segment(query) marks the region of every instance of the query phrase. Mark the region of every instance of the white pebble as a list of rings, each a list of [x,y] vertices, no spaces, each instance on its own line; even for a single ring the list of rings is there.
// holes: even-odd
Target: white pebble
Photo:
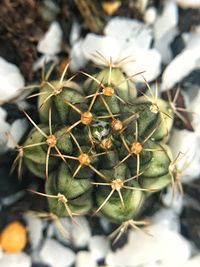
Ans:
[[[76,262],[75,267],[96,267],[98,266],[94,259],[92,257],[90,253],[86,251],[80,251],[76,256]]]
[[[15,120],[12,124],[10,129],[10,133],[14,139],[17,144],[18,144],[20,140],[24,134],[27,129],[28,125],[27,120],[25,119],[19,119]],[[9,138],[7,144],[8,148],[13,149],[15,148],[15,144],[11,138]]]
[[[12,99],[16,97],[21,92],[20,89],[24,87],[24,79],[17,66],[8,62],[4,59],[0,57],[0,104],[7,102]]]
[[[156,19],[157,13],[157,11],[155,7],[149,7],[145,12],[144,17],[144,21],[148,24],[150,25],[154,23]]]
[[[159,210],[159,211],[154,214],[153,218],[151,218],[154,224],[158,224],[164,228],[166,228],[172,231],[176,232],[180,232],[180,226],[179,215],[173,208],[169,207],[170,208],[163,208]]]
[[[0,248],[0,260],[2,258],[4,254],[1,247]]]
[[[157,19],[154,24],[154,31],[155,39],[157,40],[159,39],[166,34],[169,30],[173,28],[177,25],[178,21],[178,9],[176,3],[175,3],[172,1],[165,1],[164,9],[163,13],[159,16],[158,15]]]
[[[200,0],[177,0],[177,3],[183,8],[200,8]]]
[[[200,252],[199,254],[194,257],[193,257],[182,266],[180,267],[199,267],[200,265]]]
[[[7,116],[7,112],[1,107],[0,108],[0,154],[2,154],[7,150],[6,143],[8,139],[5,133],[6,131],[7,133],[10,129],[10,124],[5,121]]]
[[[124,262],[128,266],[139,266],[143,264],[147,266],[154,263],[159,262],[164,265],[160,266],[180,266],[187,261],[190,256],[191,252],[191,248],[189,242],[185,240],[182,236],[177,233],[166,228],[158,224],[153,224],[145,229],[152,235],[150,236],[139,231],[130,231],[129,236],[128,242],[123,248],[119,249],[115,252],[110,251],[106,258],[106,262],[110,267],[119,266],[124,266]]]
[[[193,100],[190,104],[188,108],[192,113],[190,113],[190,116],[192,125],[196,132],[199,136],[200,138],[200,91],[199,91],[195,98]]]
[[[191,132],[187,130],[182,130],[174,129],[172,132],[170,140],[170,145],[173,155],[175,159],[180,152],[182,153],[179,158],[181,159],[176,162],[177,169],[181,172],[181,181],[187,183],[193,180],[199,176],[200,174],[200,155],[198,151],[198,148],[200,148],[200,140],[198,134],[195,132]]]
[[[127,56],[131,56],[132,61],[127,63],[122,66],[123,71],[128,75],[126,76],[130,76],[139,72],[144,71],[143,75],[146,79],[148,82],[152,81],[157,78],[161,71],[161,57],[157,50],[153,49],[151,49],[147,50],[134,47],[133,47],[123,53],[123,57]],[[144,80],[141,75],[137,75],[132,79],[136,82],[144,82]]]
[[[71,61],[70,66],[69,65],[71,71],[74,72],[78,71],[81,68],[85,66],[88,60],[87,59],[84,55],[83,46],[83,39],[81,39],[74,43],[70,52],[70,57]]]
[[[148,49],[150,46],[152,39],[152,29],[147,25],[137,20],[121,17],[115,17],[109,21],[104,29],[105,36],[106,35],[112,37],[116,39],[120,47],[121,52],[122,51],[127,49],[134,44],[134,45],[141,48]]]
[[[185,77],[191,72],[195,69],[197,68],[198,62],[200,58],[200,48],[199,50],[200,44],[200,34],[196,33],[197,34],[191,34],[189,35],[190,39],[186,47],[180,54],[175,57],[172,61],[165,69],[162,76],[162,90],[167,90],[171,88]]]
[[[70,249],[65,247],[55,240],[51,239],[46,239],[44,244],[40,252],[40,256],[44,263],[48,264],[52,266],[61,267],[67,267],[73,264],[75,260],[75,253]]]
[[[113,62],[116,62],[118,58],[120,50],[118,42],[114,37],[106,36],[101,36],[91,33],[89,33],[84,40],[83,43],[82,47],[84,55],[88,60],[92,60],[94,63],[102,65],[108,65],[111,57]],[[102,56],[98,55],[99,52]]]
[[[48,30],[45,34],[43,38],[38,42],[37,49],[40,53],[52,55],[54,55],[60,52],[61,50],[62,35],[62,31],[58,22],[54,21],[55,22],[52,22]]]
[[[88,246],[88,247],[91,252],[92,257],[96,260],[96,261],[101,260],[105,257],[109,249],[109,245],[110,246],[108,238],[107,238],[104,236],[92,236],[90,239]]]
[[[0,266],[3,267],[30,267],[31,265],[31,258],[26,254],[22,252],[21,253],[9,254],[4,253],[2,257],[0,259]]]
[[[172,188],[172,184],[170,188],[169,186],[166,191],[167,192],[162,195],[162,200],[163,204],[173,210],[176,214],[180,214],[183,208],[183,196],[177,189],[174,195]]]
[[[91,230],[88,222],[85,217],[76,217],[76,223],[74,223],[68,218],[61,218],[60,221],[65,230],[69,233],[69,239],[73,245],[74,246],[79,248],[82,247],[86,247],[91,237]],[[65,239],[58,230],[57,228],[55,232],[57,238],[62,242],[68,244],[69,241]]]
[[[27,225],[28,234],[30,243],[31,243],[31,248],[33,249],[37,248],[40,244],[41,241],[43,237],[42,230],[43,232],[43,227],[42,220],[33,215],[29,214],[28,214],[23,218],[25,218]]]

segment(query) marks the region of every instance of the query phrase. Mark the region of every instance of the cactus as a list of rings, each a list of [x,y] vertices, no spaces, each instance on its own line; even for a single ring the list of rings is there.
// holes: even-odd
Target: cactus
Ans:
[[[87,214],[92,212],[107,217],[113,222],[121,224],[118,230],[124,229],[131,225],[136,228],[146,222],[135,220],[149,195],[162,189],[173,182],[172,158],[170,150],[167,144],[174,117],[174,112],[167,101],[158,98],[158,90],[156,86],[155,94],[146,81],[147,93],[137,91],[134,84],[130,82],[130,77],[126,77],[119,68],[115,68],[111,65],[92,76],[86,73],[79,74],[85,76],[85,83],[80,85],[73,81],[74,76],[65,80],[68,64],[59,80],[49,81],[45,80],[41,85],[38,95],[38,109],[40,124],[36,124],[26,112],[25,115],[33,126],[23,146],[23,161],[29,170],[35,175],[45,179],[45,193],[36,193],[47,197],[50,212],[59,217],[69,216],[74,220],[74,216]]]

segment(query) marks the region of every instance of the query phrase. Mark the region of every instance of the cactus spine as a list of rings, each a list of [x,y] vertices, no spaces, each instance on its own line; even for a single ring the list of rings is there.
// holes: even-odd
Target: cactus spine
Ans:
[[[115,68],[110,65],[93,76],[83,73],[86,77],[86,81],[80,85],[73,81],[73,77],[68,80],[64,78],[68,65],[64,71],[62,77],[58,80],[44,82],[40,88],[38,100],[38,109],[40,120],[39,126],[34,122],[29,115],[25,114],[34,127],[28,136],[23,148],[23,159],[28,169],[37,176],[45,179],[45,194],[48,198],[49,210],[59,217],[82,215],[93,211],[104,216],[117,223],[134,222],[134,218],[138,215],[144,202],[150,193],[161,190],[172,182],[173,174],[170,170],[172,160],[170,148],[166,145],[173,122],[174,114],[168,102],[158,98],[156,89],[155,94],[147,83],[147,94],[141,92],[139,97],[135,87],[119,68]]]

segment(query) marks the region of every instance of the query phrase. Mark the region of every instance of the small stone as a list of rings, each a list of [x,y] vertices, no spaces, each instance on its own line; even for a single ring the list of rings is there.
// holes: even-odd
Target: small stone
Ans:
[[[200,147],[200,142],[198,134],[195,132],[191,132],[187,130],[182,130],[174,129],[171,136],[170,141],[170,146],[173,154],[173,158],[177,157],[177,155],[181,152],[182,154],[181,159],[177,161],[176,165],[178,170],[181,172],[181,181],[185,183],[187,183],[199,177],[200,173],[200,155],[197,148]]]
[[[1,104],[15,98],[17,95],[21,93],[21,91],[20,89],[24,87],[24,79],[17,66],[8,62],[4,59],[0,57],[0,104]]]
[[[97,264],[91,255],[88,251],[80,251],[76,256],[76,262],[75,267],[95,267],[99,266]]]
[[[183,208],[183,196],[177,189],[175,193],[175,195],[172,189],[172,187],[168,187],[166,191],[167,192],[162,195],[162,200],[163,204],[173,210],[176,214],[180,214]]]
[[[161,15],[157,17],[157,19],[154,24],[154,35],[156,40],[160,39],[162,37],[167,33],[173,28],[177,26],[178,22],[178,9],[176,3],[175,3],[172,1],[166,1],[164,6],[164,10],[162,14]]]
[[[43,229],[43,227],[42,220],[38,218],[37,217],[30,214],[26,214],[24,218],[25,218],[27,224],[27,228],[30,244],[31,242],[31,248],[33,249],[37,248],[41,241],[43,237],[42,233]]]
[[[144,264],[154,264],[158,262],[163,266],[180,266],[187,261],[190,256],[191,252],[191,248],[189,242],[176,232],[169,230],[161,224],[160,226],[158,223],[145,228],[145,230],[152,235],[151,236],[146,234],[139,231],[130,231],[129,236],[128,242],[122,249],[118,249],[115,253],[110,251],[107,255],[106,260],[106,264],[109,266],[124,266],[124,261],[127,266],[141,266]]]
[[[10,127],[9,123],[6,122],[7,113],[6,110],[4,110],[1,106],[0,108],[0,154],[2,154],[7,151],[6,143],[8,139],[5,133],[9,131],[10,129]]]
[[[14,139],[17,144],[18,144],[20,140],[24,134],[27,129],[28,125],[27,120],[25,119],[19,119],[15,120],[12,124],[10,129],[10,133]],[[11,138],[9,138],[7,144],[8,148],[13,149],[15,148],[15,144]]]
[[[163,227],[175,232],[180,232],[180,226],[179,215],[175,210],[170,207],[168,208],[163,208],[159,210],[159,211],[155,213],[152,219],[152,220],[154,224],[158,224]]]
[[[55,225],[52,226],[54,230],[51,230],[51,232],[53,231],[57,239],[61,242],[67,245],[71,242],[72,245],[78,248],[86,247],[91,237],[91,230],[88,222],[85,217],[76,217],[76,223],[74,223],[68,218],[60,218],[60,222],[62,225],[62,226],[69,235],[67,240],[65,236],[62,235],[62,234],[59,230]]]
[[[171,51],[170,44],[178,32],[177,26],[178,22],[178,12],[177,5],[172,1],[166,1],[164,5],[164,10],[162,14],[158,17],[154,24],[155,47],[160,53],[162,55],[162,59],[163,63],[167,64],[171,61],[172,57],[172,53]]]
[[[153,81],[160,74],[161,70],[161,57],[157,50],[153,49],[146,50],[144,49],[136,48],[132,48],[128,50],[127,50],[121,58],[132,55],[131,56],[132,61],[127,63],[122,66],[123,71],[127,74],[128,77],[139,72],[144,71],[143,75],[148,82]],[[136,82],[144,82],[144,78],[140,75],[136,75],[132,80]]]
[[[152,6],[153,7],[150,7],[145,11],[144,18],[145,23],[151,25],[155,22],[157,16],[157,12],[156,8]]]
[[[181,6],[179,7],[186,8],[200,8],[200,0],[176,0],[178,4],[179,5]]]
[[[121,1],[117,1],[119,0],[111,2],[103,1],[101,5],[102,5],[102,8],[107,15],[112,15],[118,10],[121,5]]]
[[[193,257],[182,266],[180,267],[199,267],[200,265],[200,254],[197,255]]]
[[[199,48],[200,46],[200,34],[196,33],[190,33],[187,39],[189,38],[189,40],[185,49],[172,60],[172,61],[165,69],[162,76],[162,90],[167,90],[171,88],[177,83],[198,67],[198,61],[200,58]]]
[[[112,62],[116,62],[118,58],[120,50],[118,42],[114,37],[106,36],[99,36],[95,34],[89,32],[83,42],[82,49],[85,57],[89,60],[91,60],[98,65],[105,65],[109,66],[110,58],[112,58]]]
[[[3,267],[31,267],[31,257],[26,254],[22,252],[22,253],[8,254],[4,253],[1,259],[0,257],[0,266]]]
[[[147,25],[139,21],[134,19],[130,19],[122,17],[114,17],[114,18],[110,20],[104,29],[104,32],[106,36],[112,37],[116,39],[120,47],[121,52],[127,49],[131,46],[131,48],[134,44],[134,46],[142,48],[147,49],[150,47],[152,39],[152,29]]]
[[[71,30],[69,39],[70,39],[69,41],[72,46],[73,49],[73,45],[77,43],[80,39],[80,33],[81,29],[80,24],[76,21],[74,22],[73,22]]]
[[[81,68],[85,66],[88,60],[87,59],[84,55],[83,46],[83,39],[81,39],[75,43],[72,47],[72,48],[70,52],[70,56],[71,62],[69,67],[72,72],[76,72],[77,71]]]
[[[4,254],[3,253],[1,246],[0,247],[0,260],[2,258]]]
[[[48,30],[45,34],[43,38],[38,42],[37,48],[38,52],[45,54],[52,55],[54,55],[60,52],[61,50],[62,35],[62,31],[58,22],[54,21],[55,22],[52,22]]]
[[[109,243],[108,238],[107,238],[104,236],[92,236],[90,239],[88,246],[89,249],[93,258],[97,261],[104,259],[109,249]]]
[[[46,239],[44,244],[40,252],[40,256],[44,263],[46,263],[52,266],[61,267],[66,267],[70,266],[74,263],[75,259],[75,253],[70,249],[65,247],[55,240],[53,239]]]
[[[200,90],[192,102],[190,104],[188,110],[193,113],[190,113],[190,116],[192,125],[196,132],[197,133],[199,134],[199,138],[200,136],[200,103],[199,105],[200,101]]]

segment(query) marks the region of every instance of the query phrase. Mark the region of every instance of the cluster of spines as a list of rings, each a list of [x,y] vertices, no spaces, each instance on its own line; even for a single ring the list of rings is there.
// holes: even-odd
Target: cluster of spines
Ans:
[[[31,144],[26,144],[23,146],[16,146],[19,152],[15,162],[19,159],[19,175],[21,171],[21,162],[24,155],[24,150],[39,146],[47,146],[45,166],[45,175],[48,183],[49,175],[49,157],[59,157],[70,168],[68,161],[74,161],[78,164],[72,175],[75,180],[81,168],[85,167],[93,172],[97,178],[91,181],[91,186],[109,188],[108,193],[101,202],[95,213],[100,212],[113,195],[117,195],[120,205],[120,209],[125,209],[125,203],[122,192],[131,190],[138,191],[150,192],[159,190],[161,188],[145,188],[138,186],[138,182],[145,171],[141,167],[141,158],[142,152],[161,152],[166,154],[169,160],[167,167],[173,188],[175,189],[175,184],[178,183],[181,190],[182,189],[177,178],[176,163],[180,155],[173,161],[164,145],[154,146],[151,141],[152,137],[155,137],[161,124],[165,124],[166,116],[173,120],[169,114],[178,113],[178,109],[174,106],[176,100],[170,101],[169,106],[172,109],[167,113],[161,109],[158,103],[157,88],[155,95],[148,83],[144,80],[149,90],[150,96],[143,94],[148,104],[149,112],[158,115],[159,119],[154,128],[146,135],[143,132],[143,138],[139,137],[138,121],[140,118],[140,113],[134,111],[134,107],[120,96],[116,89],[118,85],[113,86],[112,81],[112,66],[110,63],[108,71],[108,79],[106,85],[96,77],[83,73],[90,78],[93,82],[97,84],[95,91],[85,96],[84,104],[84,110],[72,101],[65,99],[62,101],[74,111],[80,118],[70,125],[66,125],[59,138],[53,131],[52,120],[52,109],[49,105],[48,114],[49,127],[44,130],[34,122],[26,112],[25,115],[44,139],[43,141]],[[107,156],[109,161],[109,154],[112,154],[114,145],[118,145],[120,143],[120,150],[124,150],[120,159],[115,159],[116,161],[112,169],[116,172],[120,165],[126,169],[125,163],[132,157],[135,161],[135,172],[133,176],[129,172],[128,179],[113,177],[105,173],[107,171],[101,171],[102,167],[98,168],[95,164],[93,166],[93,160],[102,156]],[[40,86],[40,92],[32,96],[43,96],[42,103],[38,102],[40,111],[47,105],[49,100],[61,93],[63,89],[67,87],[74,77],[74,76],[67,80],[63,80],[69,65],[67,65],[59,81],[55,84],[48,81],[50,71]],[[63,193],[52,194],[35,192],[36,193],[55,200],[62,205],[66,211],[66,214],[72,218],[76,215],[81,215],[72,211],[70,207],[70,201]],[[108,135],[100,140],[95,139],[91,125],[95,122],[106,122],[108,125]],[[59,139],[64,137],[68,136],[68,138],[72,141],[76,151],[76,155],[68,155],[62,152],[58,146]],[[122,218],[115,218],[117,222],[123,222],[119,229],[121,233],[130,225],[137,228],[137,225],[146,224],[145,221],[136,221],[128,217],[124,223]],[[119,103],[120,106],[125,107],[124,113],[113,112],[107,101],[108,97],[115,97]],[[81,145],[74,131],[79,125],[84,126],[80,128],[84,136],[84,141],[86,141],[86,147]],[[99,116],[98,110],[93,111],[96,100],[101,101],[103,109]],[[133,137],[132,140],[126,139],[126,131],[130,131]],[[131,114],[126,116],[126,107],[131,105]],[[53,92],[49,93],[42,90],[46,85]],[[142,197],[138,204],[138,209],[142,202]],[[168,125],[164,131],[168,133]],[[125,79],[120,84],[129,80]],[[85,105],[89,101],[89,106]]]

